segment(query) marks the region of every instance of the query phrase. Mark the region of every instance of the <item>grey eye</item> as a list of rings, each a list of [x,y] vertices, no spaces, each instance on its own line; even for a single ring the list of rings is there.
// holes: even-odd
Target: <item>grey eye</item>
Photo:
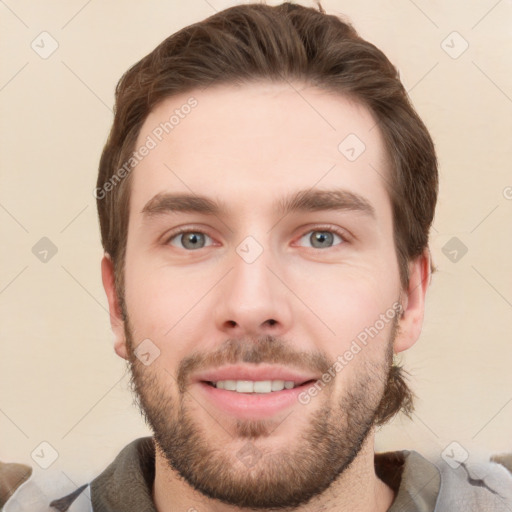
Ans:
[[[301,237],[301,240],[306,240],[310,243],[310,247],[322,249],[323,248],[329,248],[333,246],[336,238],[341,242],[343,242],[342,238],[338,235],[330,231],[326,230],[314,230],[307,233]]]
[[[172,237],[170,240],[171,245],[186,249],[193,250],[200,249],[206,246],[206,240],[210,238],[203,233],[191,231],[187,232],[180,233]]]

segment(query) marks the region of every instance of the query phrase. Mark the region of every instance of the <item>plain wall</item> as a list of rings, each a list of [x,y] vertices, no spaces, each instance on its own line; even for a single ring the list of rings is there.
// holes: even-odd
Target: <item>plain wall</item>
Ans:
[[[129,440],[150,434],[132,401],[125,362],[116,356],[100,274],[101,249],[94,194],[99,157],[111,125],[114,88],[121,74],[170,34],[236,2],[216,0],[167,1],[35,2],[13,0],[0,4],[1,63],[0,76],[1,133],[0,216],[2,243],[0,254],[0,461],[34,464],[30,454],[45,440],[60,454],[51,469],[62,469],[75,481],[100,472]],[[382,49],[396,66],[413,102],[436,142],[440,165],[440,195],[430,244],[437,270],[429,290],[423,332],[419,342],[401,359],[412,375],[411,384],[418,397],[413,422],[400,416],[377,433],[376,450],[412,449],[437,456],[454,440],[471,453],[512,451],[512,170],[512,1],[469,1],[322,1],[328,13],[345,15],[362,35]],[[43,263],[32,251],[43,236],[51,240],[58,252]],[[40,53],[52,48],[45,30],[58,42],[58,49],[45,60],[31,47],[32,41]]]

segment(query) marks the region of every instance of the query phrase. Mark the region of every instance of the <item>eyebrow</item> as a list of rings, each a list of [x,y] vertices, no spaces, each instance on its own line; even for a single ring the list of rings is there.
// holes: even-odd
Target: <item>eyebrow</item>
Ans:
[[[277,202],[276,209],[277,213],[284,216],[293,212],[308,212],[329,210],[344,211],[357,211],[375,219],[375,209],[367,199],[356,193],[342,189],[328,190],[309,189],[296,192]],[[141,212],[145,218],[172,213],[198,213],[215,216],[220,216],[227,211],[225,204],[211,199],[207,197],[190,194],[159,193],[147,202]]]
[[[286,198],[278,203],[278,212],[283,215],[293,212],[307,212],[327,210],[354,211],[363,213],[375,219],[375,210],[371,203],[364,197],[356,193],[343,189],[327,190],[309,189],[299,191]]]

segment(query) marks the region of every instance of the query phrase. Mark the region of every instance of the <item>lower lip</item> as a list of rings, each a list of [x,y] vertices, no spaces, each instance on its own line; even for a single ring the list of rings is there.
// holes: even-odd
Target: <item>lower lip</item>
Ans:
[[[262,419],[267,418],[300,402],[297,397],[314,383],[310,382],[292,389],[284,389],[281,391],[266,393],[242,393],[216,388],[204,382],[195,383],[206,396],[209,402],[219,409],[231,415],[246,419]]]

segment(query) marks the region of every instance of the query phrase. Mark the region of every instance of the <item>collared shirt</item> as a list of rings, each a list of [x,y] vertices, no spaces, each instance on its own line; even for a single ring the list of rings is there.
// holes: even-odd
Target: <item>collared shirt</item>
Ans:
[[[399,451],[375,454],[375,469],[377,476],[395,491],[395,498],[388,512],[470,512],[475,511],[510,512],[512,508],[512,474],[502,465],[493,462],[472,466],[453,460],[443,461],[439,464],[434,464],[415,451]],[[152,497],[152,490],[155,473],[155,452],[153,438],[145,437],[136,440],[127,445],[104,471],[91,482],[80,487],[70,494],[58,499],[49,499],[45,507],[37,510],[68,512],[156,512]],[[23,492],[18,492],[7,502],[4,512],[15,512],[34,509],[22,508]],[[22,491],[26,483],[17,491]]]

